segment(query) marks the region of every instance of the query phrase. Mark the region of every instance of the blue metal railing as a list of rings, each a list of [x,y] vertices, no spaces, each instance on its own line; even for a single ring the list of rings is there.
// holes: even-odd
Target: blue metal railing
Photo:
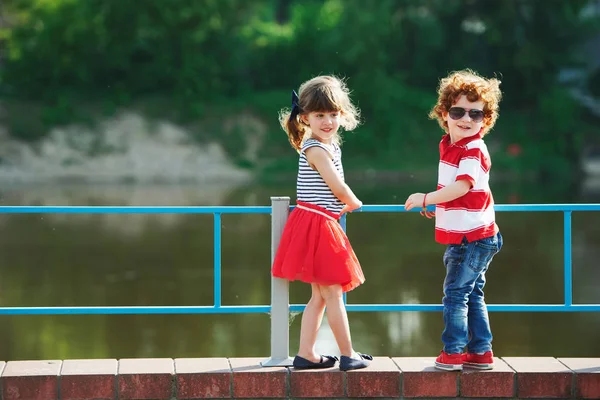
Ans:
[[[211,314],[228,313],[268,313],[271,309],[271,305],[257,306],[223,306],[221,299],[221,214],[271,214],[271,206],[220,206],[216,207],[204,206],[0,206],[0,214],[212,214],[214,218],[213,228],[214,234],[214,306],[83,306],[61,307],[0,307],[0,315],[25,315],[104,314]]]
[[[194,206],[50,206],[0,206],[0,214],[175,214],[212,214],[214,218],[214,304],[210,306],[91,306],[69,307],[0,307],[0,314],[24,315],[95,314],[189,314],[212,313],[267,313],[271,311],[271,305],[242,306],[226,306],[221,303],[221,214],[271,214],[272,206],[220,206],[216,207]],[[583,211],[600,211],[600,204],[533,204],[529,205],[496,205],[495,210],[501,212],[562,212],[564,217],[564,304],[488,304],[489,311],[512,311],[561,312],[600,311],[600,304],[572,304],[572,269],[571,222],[572,212]],[[439,304],[347,304],[347,311],[441,311],[443,306]],[[360,212],[384,212],[388,213],[407,212],[402,205],[364,205]],[[305,305],[290,305],[289,311],[302,311]],[[409,212],[418,212],[418,208]]]

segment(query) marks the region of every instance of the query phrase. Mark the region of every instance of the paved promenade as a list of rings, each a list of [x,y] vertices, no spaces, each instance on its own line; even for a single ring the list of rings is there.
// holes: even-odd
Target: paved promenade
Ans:
[[[496,369],[489,371],[481,371],[465,368],[464,372],[446,372],[433,369],[434,357],[416,358],[400,358],[376,357],[369,368],[345,373],[335,367],[327,370],[301,371],[283,367],[263,368],[258,364],[266,358],[133,359],[18,361],[0,362],[2,393],[2,400],[17,399],[34,400],[137,399],[280,398],[528,398],[600,399],[600,358],[509,357],[496,359]]]

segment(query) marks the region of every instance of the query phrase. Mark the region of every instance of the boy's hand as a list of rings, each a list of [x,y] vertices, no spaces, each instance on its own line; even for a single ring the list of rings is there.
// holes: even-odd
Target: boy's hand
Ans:
[[[435,217],[435,211],[422,211],[421,210],[420,215],[427,217],[429,219]]]
[[[362,207],[362,203],[359,199],[359,201],[346,204],[340,212],[340,216],[347,212],[351,212]]]
[[[407,211],[412,209],[413,208],[417,207],[421,208],[423,206],[423,202],[425,197],[425,193],[412,193],[407,199],[405,203],[405,208]]]

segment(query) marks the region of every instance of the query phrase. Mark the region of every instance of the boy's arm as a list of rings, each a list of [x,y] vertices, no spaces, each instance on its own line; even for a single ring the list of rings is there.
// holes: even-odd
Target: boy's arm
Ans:
[[[462,154],[458,167],[457,175],[455,181],[439,190],[425,194],[423,193],[415,193],[409,196],[405,204],[405,208],[409,210],[415,207],[420,207],[452,201],[468,193],[471,188],[475,187],[482,171],[488,171],[490,167],[490,162],[489,158],[482,150],[480,146],[469,149]]]
[[[423,193],[415,193],[409,196],[405,204],[405,209],[409,210],[416,207],[431,205],[452,201],[466,194],[471,189],[472,185],[471,181],[465,178],[454,182],[451,184],[439,190],[425,194]]]
[[[466,179],[461,179],[439,190],[432,192],[428,193],[425,201],[426,205],[432,205],[451,201],[463,196],[471,189],[472,185],[470,181]]]

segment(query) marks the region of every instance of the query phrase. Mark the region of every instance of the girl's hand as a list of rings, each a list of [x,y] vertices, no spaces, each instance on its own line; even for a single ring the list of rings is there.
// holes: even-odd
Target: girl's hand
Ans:
[[[363,204],[362,203],[359,199],[357,202],[353,202],[345,205],[341,211],[340,212],[340,216],[347,212],[351,212],[362,207]]]
[[[425,193],[412,193],[407,199],[405,203],[405,208],[407,211],[413,209],[411,208],[419,207],[419,208],[423,207],[423,202],[425,197]]]

